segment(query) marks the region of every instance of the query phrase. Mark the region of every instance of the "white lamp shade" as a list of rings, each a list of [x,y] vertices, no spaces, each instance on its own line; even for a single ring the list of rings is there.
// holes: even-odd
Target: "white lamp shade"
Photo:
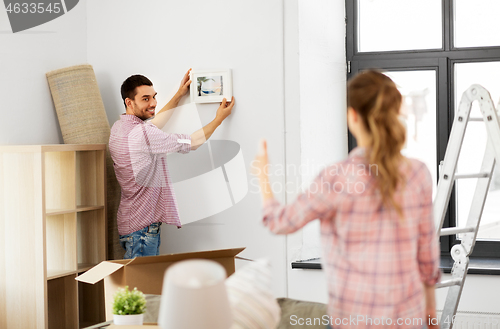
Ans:
[[[163,329],[191,329],[195,328],[214,329],[228,329],[232,324],[232,314],[224,282],[226,277],[225,269],[218,263],[214,261],[199,259],[180,261],[169,267],[165,273],[158,321],[159,326]]]

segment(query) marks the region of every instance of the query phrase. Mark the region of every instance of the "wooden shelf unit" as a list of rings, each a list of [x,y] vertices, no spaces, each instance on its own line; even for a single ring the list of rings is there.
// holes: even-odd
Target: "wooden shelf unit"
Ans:
[[[0,235],[0,321],[0,328],[50,328],[77,328],[105,321],[104,308],[104,292],[102,284],[94,286],[78,283],[74,278],[79,274],[98,264],[106,258],[105,144],[85,145],[57,145],[0,146]]]

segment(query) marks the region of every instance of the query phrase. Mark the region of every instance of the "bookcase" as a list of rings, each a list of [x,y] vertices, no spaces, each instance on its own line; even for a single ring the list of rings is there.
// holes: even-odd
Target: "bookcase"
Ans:
[[[103,284],[90,285],[78,283],[74,278],[104,260],[106,256],[106,213],[105,144],[83,145],[56,145],[0,146],[0,328],[55,328],[80,328],[105,321]]]

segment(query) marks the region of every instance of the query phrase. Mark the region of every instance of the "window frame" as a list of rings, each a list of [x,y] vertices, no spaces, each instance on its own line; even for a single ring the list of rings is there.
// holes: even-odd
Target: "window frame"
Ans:
[[[454,117],[455,101],[454,93],[455,85],[454,63],[463,63],[500,61],[500,47],[483,47],[457,48],[453,46],[454,20],[454,0],[442,0],[442,49],[423,49],[403,51],[358,52],[358,0],[345,0],[346,14],[346,57],[348,66],[347,75],[348,80],[363,69],[373,68],[392,71],[401,70],[436,70],[436,112],[437,168],[439,161],[443,160]],[[500,241],[477,241],[471,259],[494,261],[498,260],[500,266]],[[453,245],[461,243],[454,235],[440,237],[441,252],[443,263],[450,264],[450,252]],[[456,223],[456,195],[454,187],[444,222],[443,227],[453,227]],[[349,132],[348,141],[349,151],[355,146],[355,140]],[[452,265],[444,265],[445,269],[447,269]]]

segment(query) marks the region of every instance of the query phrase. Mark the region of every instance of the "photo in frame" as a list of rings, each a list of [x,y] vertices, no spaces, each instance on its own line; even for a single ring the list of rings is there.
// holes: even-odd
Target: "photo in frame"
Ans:
[[[221,103],[224,97],[227,101],[231,101],[232,95],[232,74],[230,69],[222,69],[218,70],[191,70],[191,81],[190,92],[191,102],[198,103]]]

